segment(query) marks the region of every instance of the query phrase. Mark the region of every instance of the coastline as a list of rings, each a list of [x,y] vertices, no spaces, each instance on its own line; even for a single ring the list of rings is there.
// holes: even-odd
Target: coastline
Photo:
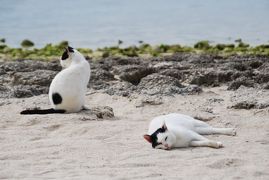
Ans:
[[[197,42],[192,46],[188,46],[180,44],[167,44],[151,45],[143,41],[139,41],[138,44],[131,46],[125,46],[123,41],[119,40],[118,39],[118,43],[113,46],[94,49],[73,47],[77,49],[88,59],[101,60],[99,59],[110,57],[138,57],[147,59],[153,57],[162,57],[172,55],[176,53],[185,53],[202,54],[215,55],[224,57],[238,55],[246,56],[250,55],[259,56],[269,56],[269,44],[263,44],[252,46],[241,39],[237,39],[234,43],[227,44],[211,43],[207,40]],[[69,41],[63,41],[56,44],[48,44],[41,48],[36,48],[34,43],[30,40],[26,39],[21,42],[21,47],[17,48],[10,47],[5,43],[6,41],[3,37],[0,41],[0,59],[8,61],[11,60],[23,60],[21,59],[40,60],[46,61],[57,60],[60,56],[65,47],[69,45]]]

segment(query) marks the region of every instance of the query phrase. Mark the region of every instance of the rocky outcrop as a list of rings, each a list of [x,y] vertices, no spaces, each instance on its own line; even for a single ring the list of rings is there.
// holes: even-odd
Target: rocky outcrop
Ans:
[[[171,56],[159,57],[146,59],[138,58],[113,58],[109,57],[96,61],[90,61],[91,67],[91,78],[88,87],[96,91],[101,91],[111,95],[130,96],[135,93],[149,96],[162,95],[166,95],[170,96],[176,94],[193,94],[201,92],[203,86],[219,86],[226,83],[228,90],[236,90],[243,86],[264,89],[269,89],[269,57],[265,56],[237,56],[223,57],[211,55],[203,55],[188,53],[178,53]],[[17,60],[19,61],[2,62],[0,65],[0,97],[28,97],[36,95],[48,93],[49,86],[53,78],[61,69],[59,62],[50,62],[26,60]]]
[[[260,89],[242,86],[235,91],[234,91],[232,97],[231,95],[231,100],[232,104],[230,107],[230,108],[239,109],[263,109],[269,107],[269,103],[267,98],[264,98],[269,96],[269,91],[267,90]]]
[[[138,85],[140,83],[141,79],[155,72],[153,68],[141,65],[127,65],[122,67],[118,70],[120,72],[119,77],[121,79],[125,81],[129,82],[134,85]]]

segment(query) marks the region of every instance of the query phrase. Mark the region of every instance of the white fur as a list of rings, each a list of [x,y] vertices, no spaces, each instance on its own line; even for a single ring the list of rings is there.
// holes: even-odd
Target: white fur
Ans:
[[[56,75],[51,84],[49,90],[49,99],[53,109],[62,109],[67,111],[65,112],[76,112],[80,111],[83,107],[85,102],[85,96],[87,89],[87,85],[89,81],[90,77],[90,66],[89,64],[81,53],[74,49],[74,53],[69,52],[69,58],[65,60],[61,60],[61,64],[64,69]],[[62,98],[62,103],[57,105],[53,104],[52,95],[54,93],[59,93]]]
[[[165,150],[175,147],[202,146],[206,146],[216,148],[223,147],[221,142],[212,141],[200,135],[217,134],[236,135],[235,129],[231,128],[214,128],[204,122],[195,119],[189,116],[181,114],[173,113],[167,115],[159,116],[153,119],[149,125],[148,134],[149,135],[153,134],[156,130],[160,128],[165,124],[168,129],[163,133],[159,133],[157,136],[159,145],[154,148],[167,149]],[[167,140],[164,139],[167,137]]]

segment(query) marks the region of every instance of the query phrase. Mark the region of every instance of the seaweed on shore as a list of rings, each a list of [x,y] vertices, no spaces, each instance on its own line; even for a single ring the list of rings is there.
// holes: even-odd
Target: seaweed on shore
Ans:
[[[206,40],[195,43],[193,47],[189,46],[184,46],[179,44],[175,44],[169,45],[168,44],[152,45],[146,43],[142,41],[137,45],[126,47],[122,47],[123,41],[119,40],[117,45],[109,47],[105,47],[94,50],[87,48],[77,48],[85,57],[95,59],[103,58],[108,57],[156,57],[175,54],[176,53],[189,53],[206,54],[210,54],[222,56],[241,55],[262,55],[269,56],[269,44],[264,44],[255,46],[251,46],[240,39],[237,39],[234,44],[210,44],[210,42]],[[0,59],[9,60],[25,59],[40,60],[51,60],[58,59],[62,52],[64,48],[68,45],[68,41],[63,41],[57,44],[48,44],[41,48],[35,48],[33,42],[29,40],[24,40],[21,44],[22,48],[14,48],[10,47],[6,44],[6,40],[3,38],[0,42]]]

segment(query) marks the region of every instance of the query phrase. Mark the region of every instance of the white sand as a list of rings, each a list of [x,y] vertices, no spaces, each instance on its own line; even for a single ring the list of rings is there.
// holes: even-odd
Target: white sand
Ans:
[[[47,96],[45,95],[24,99],[1,99],[0,114],[0,179],[140,179],[244,179],[269,179],[269,109],[259,110],[236,110],[227,108],[231,102],[231,91],[227,91],[222,88],[207,89],[200,95],[168,97],[164,98],[164,104],[158,105],[147,105],[138,108],[139,100],[131,101],[127,98],[114,96],[98,93],[87,96],[87,104],[91,106],[106,105],[114,108],[115,118],[106,120],[92,120],[84,113],[22,116],[18,113],[27,107],[39,106],[44,108],[49,107]],[[238,135],[234,137],[228,136],[216,135],[208,137],[222,142],[225,147],[221,149],[203,148],[194,148],[176,149],[169,151],[152,149],[150,144],[141,137],[147,130],[149,121],[155,116],[170,112],[178,112],[201,117],[206,119],[214,118],[207,123],[220,127],[236,127]],[[213,102],[209,98],[221,98],[225,101]]]

